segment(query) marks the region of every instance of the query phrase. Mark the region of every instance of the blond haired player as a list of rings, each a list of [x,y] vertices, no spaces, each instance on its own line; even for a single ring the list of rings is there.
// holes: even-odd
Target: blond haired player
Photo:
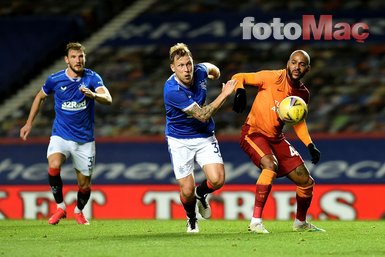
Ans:
[[[297,150],[286,140],[282,131],[284,124],[278,117],[277,108],[280,102],[286,97],[291,95],[300,96],[307,104],[309,100],[309,92],[301,80],[310,69],[310,57],[304,50],[297,50],[292,53],[287,63],[286,69],[276,70],[267,70],[251,73],[237,73],[231,78],[237,81],[233,110],[239,113],[246,108],[246,92],[243,85],[258,86],[258,93],[253,103],[252,107],[242,128],[240,144],[242,149],[250,158],[257,167],[261,168],[261,173],[256,183],[255,201],[253,214],[249,226],[249,230],[258,233],[270,233],[265,228],[262,222],[262,215],[264,207],[272,187],[273,182],[276,177],[287,177],[296,184],[296,192],[297,208],[295,220],[293,226],[293,231],[305,231],[316,232],[325,231],[306,221],[307,212],[311,202],[315,183]],[[316,164],[320,158],[320,153],[313,143],[305,121],[293,126],[295,132],[299,138],[307,147],[312,158],[312,162]]]
[[[234,90],[235,82],[230,80],[226,84],[222,84],[222,90],[212,103],[206,104],[207,84],[207,79],[219,79],[220,71],[215,65],[206,62],[194,65],[191,52],[185,44],[179,43],[170,48],[170,67],[173,73],[164,84],[164,101],[166,113],[166,127],[165,132],[174,173],[180,187],[180,199],[185,210],[187,218],[187,232],[199,232],[195,210],[195,206],[198,205],[198,209],[203,218],[210,218],[211,211],[206,195],[222,187],[225,180],[225,170],[217,139],[214,134],[215,127],[212,117]],[[195,161],[201,166],[207,178],[196,188],[193,171]]]

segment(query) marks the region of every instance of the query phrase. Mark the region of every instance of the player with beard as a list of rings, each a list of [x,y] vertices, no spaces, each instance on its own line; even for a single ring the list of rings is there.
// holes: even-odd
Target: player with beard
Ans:
[[[91,178],[95,163],[94,117],[94,109],[95,101],[101,104],[109,105],[113,102],[111,96],[108,90],[104,85],[102,78],[95,72],[85,67],[86,56],[84,46],[79,43],[67,43],[64,59],[67,65],[66,69],[57,72],[49,76],[42,88],[35,97],[26,123],[20,130],[20,137],[24,140],[26,140],[32,129],[33,122],[38,113],[43,102],[47,96],[53,94],[55,102],[54,107],[56,116],[53,123],[52,132],[47,152],[48,166],[48,179],[57,207],[56,211],[50,218],[48,223],[54,225],[59,223],[60,219],[65,218],[67,214],[66,207],[63,198],[63,184],[60,173],[62,165],[71,156],[76,174],[78,187],[77,200],[77,204],[74,211],[74,216],[78,224],[89,225],[89,222],[82,212],[90,197],[91,191]]]
[[[270,233],[265,228],[262,222],[262,213],[273,184],[274,179],[285,176],[296,185],[296,193],[297,209],[293,229],[295,231],[324,232],[325,230],[319,228],[310,223],[306,219],[307,212],[311,202],[315,183],[297,150],[287,141],[283,132],[284,123],[279,118],[277,111],[280,102],[288,96],[299,96],[308,104],[310,93],[301,80],[310,70],[310,57],[304,50],[296,50],[290,56],[285,69],[277,70],[264,70],[252,73],[237,73],[231,78],[237,81],[233,110],[239,114],[246,109],[246,92],[244,85],[254,86],[258,87],[258,92],[245,122],[242,127],[240,143],[241,147],[257,167],[261,168],[261,172],[256,183],[256,189],[254,209],[248,230],[257,233]],[[298,137],[307,147],[311,156],[312,163],[317,164],[320,158],[320,152],[316,147],[311,138],[305,120],[293,126],[295,132]]]

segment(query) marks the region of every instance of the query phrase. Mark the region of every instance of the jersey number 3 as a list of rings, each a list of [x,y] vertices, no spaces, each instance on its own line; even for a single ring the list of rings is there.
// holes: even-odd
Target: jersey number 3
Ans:
[[[218,143],[212,143],[212,144],[214,147],[214,153],[217,153],[220,158],[221,156],[218,145],[216,144]]]

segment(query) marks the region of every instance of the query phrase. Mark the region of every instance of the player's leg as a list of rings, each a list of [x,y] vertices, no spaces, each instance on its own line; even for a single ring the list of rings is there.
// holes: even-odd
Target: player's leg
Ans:
[[[306,167],[302,158],[296,149],[287,140],[283,140],[273,145],[273,149],[277,157],[279,163],[278,170],[278,177],[286,176],[297,185],[296,192],[297,208],[296,217],[293,228],[296,231],[325,231],[318,228],[311,224],[306,221],[307,212],[310,206],[312,200],[314,181]]]
[[[67,146],[63,139],[59,138],[61,137],[51,136],[50,141],[47,152],[48,166],[48,178],[49,184],[57,206],[55,213],[51,216],[48,222],[53,225],[59,224],[60,219],[66,218],[66,206],[63,199],[63,184],[62,179],[60,174],[62,165],[65,161],[69,154],[67,150]]]
[[[76,170],[78,184],[77,203],[74,211],[74,215],[76,220],[78,224],[85,225],[89,225],[89,222],[83,213],[83,210],[86,205],[87,204],[91,194],[91,176],[86,176],[80,172],[81,171]]]
[[[199,212],[203,218],[207,219],[211,217],[211,209],[207,198],[208,194],[212,193],[220,188],[224,185],[225,181],[225,171],[223,161],[219,147],[217,139],[213,136],[208,138],[202,139],[198,144],[198,149],[196,155],[196,159],[197,163],[201,166],[205,174],[206,179],[201,182],[196,188],[195,194],[197,198],[197,204]]]
[[[286,176],[296,184],[296,194],[297,206],[296,219],[302,222],[306,220],[306,216],[312,200],[314,184],[314,180],[310,175],[303,163],[291,172]]]
[[[296,193],[297,209],[295,221],[293,226],[293,230],[296,231],[322,232],[326,231],[325,230],[318,228],[306,220],[307,213],[312,201],[313,191],[315,183],[313,178],[310,176],[309,172],[304,164],[302,164],[296,168],[286,176],[296,184]]]
[[[77,199],[77,204],[74,211],[74,215],[76,220],[78,224],[85,225],[89,225],[89,222],[83,213],[83,210],[86,205],[87,204],[91,194],[91,178],[95,164],[95,141],[83,144],[79,144],[75,142],[72,142],[73,146],[71,150],[71,154],[73,159],[73,162],[77,177],[78,188]]]
[[[195,182],[193,174],[194,168],[194,164],[195,150],[190,147],[191,140],[179,139],[167,137],[168,148],[175,177],[178,182],[180,189],[180,199],[187,216],[187,233],[194,233],[199,232],[196,215],[195,208],[196,203],[195,190]]]
[[[276,177],[277,161],[274,155],[269,154],[262,157],[260,162],[260,166],[262,169],[261,174],[260,174],[256,183],[256,188],[254,208],[253,213],[249,227],[249,231],[252,231],[258,233],[269,233],[264,227],[262,223],[263,219],[262,218],[263,211],[272,187],[273,182]]]
[[[225,174],[224,165],[221,163],[210,163],[212,164],[207,164],[203,166],[203,170],[207,178],[201,182],[195,189],[195,194],[197,198],[197,204],[199,212],[203,218],[207,219],[211,217],[211,208],[208,201],[208,194],[212,193],[217,190],[221,188],[224,184],[225,180]]]
[[[264,227],[262,222],[263,222],[262,216],[264,208],[272,187],[273,182],[276,176],[277,164],[277,160],[274,155],[267,140],[263,136],[254,134],[251,135],[243,134],[241,141],[241,147],[243,150],[250,158],[256,166],[262,169],[261,173],[256,183],[256,187],[255,200],[253,212],[251,220],[248,229],[253,232],[258,233],[269,233]]]
[[[213,192],[223,187],[223,186],[225,182],[225,171],[224,164],[220,163],[210,163],[212,164],[207,164],[203,166],[203,170],[206,176],[206,178],[197,188],[197,193],[199,196],[203,196]]]
[[[199,228],[197,222],[196,214],[195,210],[196,202],[195,191],[194,193],[195,187],[195,183],[194,178],[192,174],[191,174],[186,177],[185,177],[178,179],[178,183],[180,188],[180,199],[186,213],[187,219],[187,232],[192,233],[194,233],[199,232]]]
[[[55,153],[48,156],[48,176],[49,184],[55,200],[58,205],[63,209],[65,209],[65,205],[60,205],[63,204],[63,184],[62,179],[60,173],[62,164],[63,164],[65,160],[65,156],[63,154],[59,153]]]

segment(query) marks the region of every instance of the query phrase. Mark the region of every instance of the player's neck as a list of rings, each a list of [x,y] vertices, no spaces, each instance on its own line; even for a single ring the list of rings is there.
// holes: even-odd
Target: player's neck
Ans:
[[[288,72],[286,70],[286,76],[288,83],[289,81],[290,86],[294,87],[298,87],[303,83],[299,80],[294,80],[290,77]]]
[[[83,73],[83,70],[81,73],[77,73],[72,70],[73,69],[67,68],[66,71],[67,76],[73,79],[77,79],[82,77]]]
[[[188,85],[187,85],[180,80],[177,76],[175,76],[175,80],[181,85],[187,88],[190,88],[192,83],[192,82]]]

